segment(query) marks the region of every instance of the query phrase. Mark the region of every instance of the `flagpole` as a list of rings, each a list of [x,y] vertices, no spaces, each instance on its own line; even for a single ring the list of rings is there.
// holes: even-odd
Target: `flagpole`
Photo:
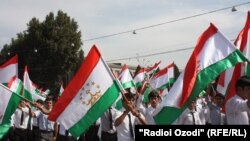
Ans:
[[[122,96],[127,103],[128,103],[128,101],[126,97],[125,96],[125,90],[118,79],[117,78],[113,71],[114,70],[109,69],[111,68],[109,67],[108,66],[102,57],[101,58],[104,63],[106,68],[111,76],[115,81],[115,82],[118,86],[122,95]]]
[[[19,97],[28,102],[32,104],[33,106],[33,102],[26,98],[21,95],[20,95],[16,93],[11,90],[9,89],[11,88],[9,88],[1,83],[0,82],[0,86],[1,84],[3,88],[4,87],[6,89],[7,89]]]

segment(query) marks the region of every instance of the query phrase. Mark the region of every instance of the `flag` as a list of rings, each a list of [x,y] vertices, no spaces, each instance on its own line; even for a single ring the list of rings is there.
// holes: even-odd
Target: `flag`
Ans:
[[[2,65],[0,67],[0,83],[6,84],[7,85],[10,80],[14,77],[18,77],[18,55],[16,55],[10,59]]]
[[[173,85],[168,94],[165,96],[160,104],[160,108],[153,113],[156,124],[170,124],[177,119],[182,112],[213,80],[222,72],[238,63],[242,62],[247,60],[243,54],[228,40],[226,38],[213,24],[210,24],[209,28],[201,35],[193,52],[188,62],[184,71],[180,75],[176,81]]]
[[[9,82],[7,86],[9,89],[17,94],[22,95],[22,93],[21,93],[23,89],[23,84],[21,80],[15,76],[15,77],[12,78]]]
[[[126,89],[130,88],[131,89],[135,86],[135,82],[134,82],[129,70],[130,69],[128,69],[126,64],[124,64],[118,76],[119,81],[120,79],[120,83],[121,83],[123,88]],[[121,101],[122,95],[120,94],[116,101],[115,101],[113,105],[117,110],[121,110],[123,106],[122,105],[122,99]]]
[[[11,116],[15,111],[19,104],[21,100],[21,97],[14,93],[6,87],[4,85],[0,84],[0,139],[7,133],[10,127],[11,120]]]
[[[144,68],[140,68],[140,69],[135,75],[134,80],[133,78],[136,87],[137,89],[142,86],[142,84],[145,78],[145,69]]]
[[[144,100],[143,98],[144,103],[147,103],[149,101],[148,96],[152,89],[155,90],[163,91],[164,93],[168,92],[167,88],[168,88],[174,83],[175,79],[174,74],[175,65],[173,62],[166,67],[165,68],[160,70],[155,74],[152,77],[149,81],[150,87],[146,88],[146,89],[143,94],[144,96]]]
[[[170,87],[173,83],[175,78],[174,77],[174,65],[176,64],[172,63],[163,69],[157,72],[152,78],[149,83],[150,83],[151,87],[154,89],[163,90]]]
[[[249,64],[247,63],[240,63],[242,64],[238,64],[234,67],[225,71],[224,73],[220,75],[217,87],[217,91],[225,95],[225,102],[233,96],[234,96],[236,92],[235,85],[237,81],[237,79],[241,76],[246,75],[250,76],[249,71],[250,73]],[[239,34],[236,39],[234,43],[237,48],[248,58],[246,59],[250,59],[250,34],[249,36],[250,28],[250,12],[248,12],[247,19],[244,27]],[[224,104],[223,111],[224,112],[225,110],[225,106]]]
[[[41,95],[39,90],[37,86],[31,81],[29,77],[28,70],[27,66],[25,66],[24,76],[23,79],[24,79],[23,81],[24,85],[23,83],[24,87],[23,96],[29,100],[31,101],[35,101],[39,99],[40,99],[44,101],[45,99],[46,98]]]
[[[114,77],[112,73],[102,57],[95,44],[91,49],[83,63],[80,68],[76,74],[67,86],[64,91],[62,95],[55,104],[48,118],[50,120],[60,122],[58,123],[62,125],[75,137],[79,137],[83,133],[104,113],[113,103],[119,95],[120,90]]]
[[[133,79],[130,73],[129,69],[128,69],[126,64],[125,63],[121,70],[118,76],[118,78],[120,81],[124,89],[130,88],[134,86],[135,86]]]
[[[154,66],[150,67],[145,70],[148,77],[152,76],[153,75],[157,72],[159,68],[159,64],[162,62],[160,60],[159,62],[154,64]]]

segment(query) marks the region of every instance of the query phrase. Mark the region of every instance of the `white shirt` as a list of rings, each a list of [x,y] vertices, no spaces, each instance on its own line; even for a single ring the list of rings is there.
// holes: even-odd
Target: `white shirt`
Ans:
[[[193,125],[193,118],[190,110],[187,108],[187,109],[183,111],[183,112],[179,118],[178,124],[181,125]],[[193,111],[194,116],[195,120],[195,125],[200,125],[202,124],[200,120],[199,113],[195,111]]]
[[[34,112],[37,118],[38,122],[38,126],[40,130],[47,131],[53,131],[54,129],[54,122],[47,119],[48,117],[49,116],[44,114],[39,110]]]
[[[59,133],[60,135],[64,135],[65,137],[66,133],[66,130],[64,126],[60,124]],[[68,136],[73,136],[69,133],[68,131]]]
[[[248,113],[250,110],[247,104],[247,100],[242,99],[240,96],[236,95],[235,95],[227,101],[226,106],[226,110],[227,124],[232,125],[249,125],[249,120]]]
[[[16,110],[13,117],[13,121],[14,127],[23,129],[27,129],[28,122],[29,116],[29,110],[26,106],[25,108],[22,108],[22,110],[18,108]],[[21,116],[23,110],[24,117],[23,119],[23,123],[21,126]]]
[[[129,125],[129,119],[127,114],[123,121],[120,125],[116,127],[117,133],[117,135],[118,141],[133,141],[132,137],[131,137]],[[133,114],[129,113],[131,116],[131,120],[133,128],[134,128],[135,124],[138,123],[138,120]],[[124,112],[118,111],[117,110],[114,116],[114,118],[115,120],[120,117],[123,113]]]
[[[146,119],[146,123],[149,125],[155,125],[155,122],[153,118],[153,113],[155,110],[155,108],[154,108],[150,106],[149,106],[146,111],[146,116],[145,114]]]

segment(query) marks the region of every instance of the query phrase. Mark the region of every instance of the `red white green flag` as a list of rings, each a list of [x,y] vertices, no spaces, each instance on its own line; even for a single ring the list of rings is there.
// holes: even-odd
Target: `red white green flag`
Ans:
[[[22,95],[23,86],[23,82],[18,78],[16,76],[12,78],[9,82],[7,86],[9,89],[17,94]]]
[[[38,87],[31,81],[29,77],[28,70],[27,66],[25,66],[24,76],[23,79],[23,83],[24,87],[23,94],[24,97],[31,101],[35,101],[39,99],[43,100],[43,102],[46,98],[42,96],[42,94],[40,92]]]
[[[245,75],[249,75],[250,77],[249,64],[245,62],[245,63],[238,64],[234,67],[227,70],[220,75],[217,87],[217,91],[226,96],[225,101],[226,101],[230,98],[235,95],[236,91],[235,86],[237,79],[241,76]],[[248,58],[246,59],[250,59],[250,12],[248,12],[246,23],[244,27],[239,34],[236,39],[234,43],[237,48]],[[225,110],[223,107],[223,111]]]
[[[11,126],[10,124],[11,122],[11,116],[15,111],[19,104],[21,100],[21,97],[14,93],[8,88],[1,84],[0,85],[0,141],[2,138],[8,131]]]
[[[158,62],[153,65],[155,66],[150,67],[145,70],[148,77],[150,77],[154,74],[156,73],[159,68],[159,63],[160,65],[161,61]]]
[[[142,86],[142,84],[145,79],[145,70],[146,69],[142,68],[136,73],[138,74],[135,74],[135,76],[133,80],[134,80],[135,85],[137,89]]]
[[[184,71],[180,75],[176,81],[173,85],[168,94],[165,96],[160,104],[160,108],[154,112],[154,119],[157,124],[172,124],[179,116],[182,112],[212,81],[216,79],[219,74],[227,69],[232,67],[241,62],[247,61],[246,57],[212,24],[210,24],[209,28],[201,35],[193,52],[188,62]]]
[[[0,67],[0,83],[2,83],[6,85],[7,85],[10,80],[14,78],[12,77],[18,77],[18,55],[16,55],[10,59],[2,65]]]
[[[124,89],[130,88],[134,86],[135,86],[135,84],[132,77],[130,72],[126,64],[125,63],[121,70],[118,76],[118,78],[120,81]]]
[[[176,64],[172,63],[170,64],[166,67],[163,69],[162,69],[155,74],[152,78],[151,80],[150,78],[150,84],[153,89],[163,90],[167,88],[171,85],[173,84],[175,78],[174,75],[174,65]]]
[[[112,73],[102,57],[95,44],[91,49],[80,68],[76,74],[65,89],[62,95],[55,104],[48,118],[53,121],[57,121],[67,129],[74,137],[78,137],[86,131],[106,110],[112,105],[119,95],[120,90],[116,80],[112,74]]]

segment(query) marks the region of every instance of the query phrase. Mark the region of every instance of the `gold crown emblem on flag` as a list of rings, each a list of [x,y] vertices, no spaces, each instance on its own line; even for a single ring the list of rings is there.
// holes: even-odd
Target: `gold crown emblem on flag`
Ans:
[[[100,85],[95,83],[96,82],[90,82],[92,83],[87,83],[85,88],[84,86],[81,90],[80,96],[80,100],[81,104],[84,104],[88,106],[92,106],[101,96],[101,94]],[[86,98],[87,96],[83,94],[85,94],[90,95],[90,99],[86,100],[88,98]]]

